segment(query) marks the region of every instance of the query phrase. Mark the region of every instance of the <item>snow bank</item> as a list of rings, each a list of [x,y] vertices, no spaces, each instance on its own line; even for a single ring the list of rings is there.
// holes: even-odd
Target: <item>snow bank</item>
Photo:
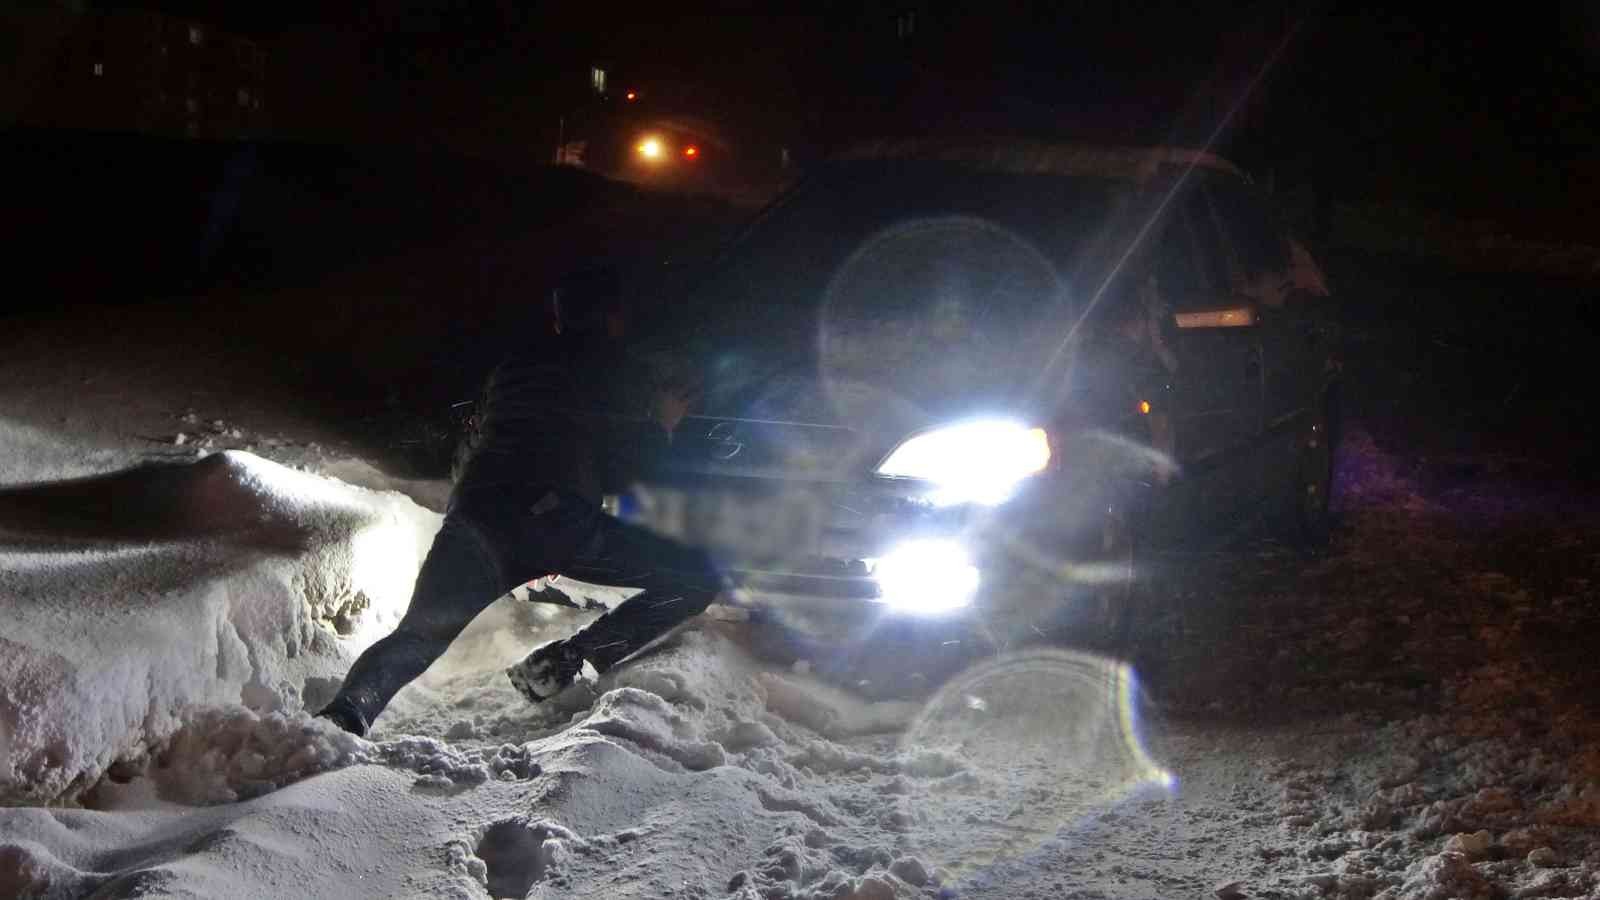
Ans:
[[[1108,811],[1150,778],[1108,660],[1022,654],[970,671],[928,701],[871,702],[816,682],[804,668],[761,662],[747,627],[703,617],[606,676],[590,676],[543,705],[529,705],[508,685],[503,666],[593,614],[501,598],[425,676],[403,690],[368,742],[307,717],[304,710],[332,690],[352,651],[393,622],[437,519],[399,498],[362,491],[230,453],[183,469],[163,504],[121,504],[90,523],[33,515],[31,536],[71,534],[72,552],[10,551],[1,585],[7,612],[1,691],[10,802],[77,801],[90,809],[0,809],[0,895],[49,897],[266,893],[284,897],[552,895],[629,900],[666,897],[908,900],[962,887],[960,880],[995,854],[1037,847],[1061,826]],[[151,502],[141,475],[120,496]]]
[[[753,655],[748,633],[732,623],[700,619],[617,670],[575,685],[546,704],[530,706],[509,687],[502,666],[555,629],[573,627],[566,615],[505,597],[473,626],[451,653],[397,699],[399,716],[367,742],[289,710],[255,711],[231,704],[185,710],[179,726],[135,765],[123,763],[85,797],[97,809],[0,811],[0,893],[47,897],[153,890],[165,894],[217,895],[248,889],[284,897],[373,896],[552,896],[638,900],[677,897],[783,900],[909,900],[960,888],[957,872],[986,853],[1038,844],[1065,820],[1105,812],[1125,793],[1128,747],[1113,704],[1096,680],[1063,680],[1063,658],[1018,657],[1005,666],[975,669],[929,703],[874,703],[825,687],[798,671],[776,671]],[[407,721],[447,727],[455,737],[397,733]],[[1003,841],[975,849],[974,833],[996,830]]]
[[[121,810],[226,804],[261,796],[319,774],[362,764],[376,764],[416,774],[414,788],[448,791],[479,785],[493,779],[504,781],[527,780],[542,772],[532,757],[532,745],[504,744],[474,749],[459,747],[437,738],[410,735],[374,743],[358,738],[306,713],[271,712],[262,714],[237,706],[186,709],[181,727],[137,765],[123,763],[121,774],[101,782],[85,798],[93,808]]]
[[[179,729],[181,712],[190,705],[236,704],[259,712],[294,711],[323,700],[358,650],[393,626],[409,598],[411,583],[440,520],[400,495],[371,493],[230,450],[187,465],[145,467],[94,479],[0,490],[0,803],[72,801],[121,760],[139,759]]]
[[[170,803],[196,806],[232,802],[265,794],[315,774],[373,759],[373,746],[327,722],[299,714],[279,712],[258,713],[240,706],[189,708],[183,711],[182,724],[137,769],[140,779],[126,783],[135,766],[124,763],[122,772],[96,786],[86,798],[95,809],[135,808]]]
[[[60,437],[12,420],[0,419],[0,484],[14,485],[19,483],[80,477],[99,473],[130,464],[132,455],[124,449],[94,446],[84,441],[67,442]]]

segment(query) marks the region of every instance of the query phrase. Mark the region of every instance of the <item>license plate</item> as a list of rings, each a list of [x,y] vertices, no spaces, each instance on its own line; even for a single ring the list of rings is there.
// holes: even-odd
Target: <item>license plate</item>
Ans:
[[[823,526],[823,508],[819,498],[800,492],[772,494],[709,490],[688,490],[655,486],[637,486],[631,494],[617,500],[618,517],[647,527],[658,533],[693,545],[736,555],[745,560],[760,562],[813,554]]]

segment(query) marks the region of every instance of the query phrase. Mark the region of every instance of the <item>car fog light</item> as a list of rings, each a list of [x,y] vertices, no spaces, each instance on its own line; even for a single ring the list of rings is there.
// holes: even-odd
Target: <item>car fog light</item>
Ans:
[[[962,545],[950,540],[917,540],[896,545],[886,556],[869,562],[870,571],[880,590],[880,602],[894,610],[927,615],[944,613],[965,607],[971,603],[979,584],[979,574]]]

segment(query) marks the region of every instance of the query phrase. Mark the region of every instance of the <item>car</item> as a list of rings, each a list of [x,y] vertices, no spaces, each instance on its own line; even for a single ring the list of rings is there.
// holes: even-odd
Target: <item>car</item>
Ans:
[[[612,414],[613,446],[657,448],[608,469],[607,511],[714,551],[753,607],[801,624],[939,619],[976,625],[1001,647],[1038,635],[1097,644],[1126,638],[1134,607],[1127,601],[1145,550],[1266,520],[1281,523],[1303,543],[1326,541],[1338,410],[1337,324],[1325,279],[1308,252],[1276,223],[1267,199],[1238,168],[1205,151],[970,139],[869,141],[832,156],[766,209],[689,288],[651,305],[629,300],[632,352],[698,389],[695,405],[667,444],[644,439],[645,419]]]

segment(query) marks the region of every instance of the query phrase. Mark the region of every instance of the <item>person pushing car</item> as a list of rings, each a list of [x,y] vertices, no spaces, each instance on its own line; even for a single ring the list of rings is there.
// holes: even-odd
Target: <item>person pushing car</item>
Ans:
[[[505,358],[488,379],[474,427],[465,443],[443,523],[421,567],[407,612],[395,630],[366,650],[353,665],[334,699],[318,715],[357,735],[364,735],[398,691],[436,661],[473,618],[511,589],[550,574],[641,590],[571,637],[541,646],[509,671],[514,686],[534,703],[549,698],[575,680],[586,662],[602,673],[672,628],[704,610],[729,585],[704,550],[688,547],[605,513],[600,504],[601,465],[614,456],[605,423],[592,413],[594,398],[611,389],[631,390],[650,401],[638,412],[658,425],[657,437],[666,442],[689,409],[692,386],[659,378],[616,388],[619,379],[594,380],[593,361],[615,357],[619,310],[600,304],[564,310],[560,291],[552,295],[552,322],[559,338]]]

